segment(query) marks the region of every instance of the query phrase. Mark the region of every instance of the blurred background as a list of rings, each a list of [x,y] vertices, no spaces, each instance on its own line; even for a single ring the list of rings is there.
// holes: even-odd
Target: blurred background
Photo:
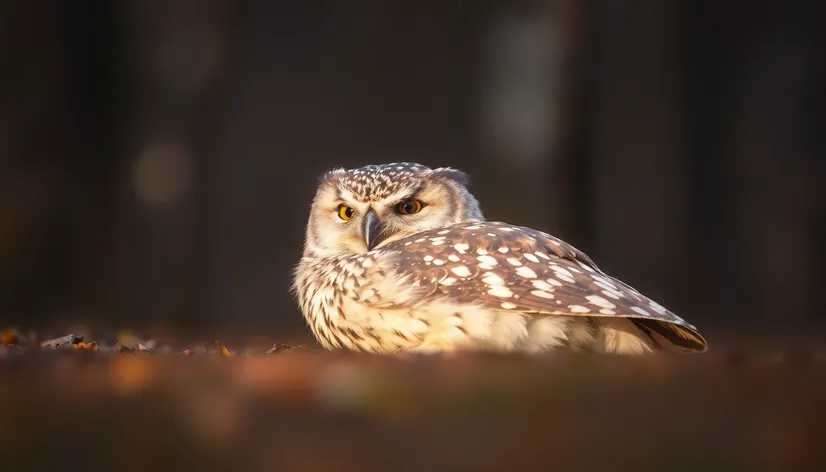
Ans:
[[[815,2],[681,0],[504,2],[459,0],[385,2],[376,0],[285,2],[210,0],[90,0],[85,2],[4,0],[0,10],[0,326],[66,329],[78,324],[184,333],[221,332],[231,337],[263,333],[284,342],[310,339],[289,290],[291,271],[300,256],[307,214],[318,174],[335,167],[406,160],[467,170],[488,218],[539,228],[562,238],[589,254],[604,270],[629,283],[698,326],[711,341],[776,336],[795,340],[824,327],[823,266],[826,261],[826,160],[826,35]]]

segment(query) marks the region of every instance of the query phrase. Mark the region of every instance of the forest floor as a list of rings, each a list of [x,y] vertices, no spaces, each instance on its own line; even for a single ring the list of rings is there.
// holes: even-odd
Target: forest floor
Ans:
[[[556,353],[535,357],[478,353],[446,356],[381,356],[322,352],[313,346],[276,344],[236,347],[213,343],[178,346],[138,338],[126,332],[105,342],[72,335],[42,340],[7,329],[0,337],[0,470],[60,470],[65,468],[114,471],[179,470],[283,470],[290,471],[519,470],[826,470],[826,350],[804,349],[759,353],[718,349],[702,355],[670,355],[627,357]]]

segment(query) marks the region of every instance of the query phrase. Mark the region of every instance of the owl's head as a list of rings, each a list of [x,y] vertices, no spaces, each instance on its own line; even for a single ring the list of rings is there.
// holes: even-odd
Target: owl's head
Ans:
[[[458,223],[484,220],[477,201],[467,189],[467,175],[453,168],[431,169],[416,163],[392,163],[381,165],[371,165],[354,169],[336,169],[323,175],[311,207],[305,243],[305,255],[325,256],[338,253],[364,253],[398,239],[426,230]]]

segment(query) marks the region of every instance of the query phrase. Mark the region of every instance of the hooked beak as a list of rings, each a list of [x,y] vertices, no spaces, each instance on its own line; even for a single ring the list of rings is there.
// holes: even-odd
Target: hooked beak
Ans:
[[[372,250],[381,242],[386,238],[383,234],[383,230],[381,222],[374,212],[371,210],[367,212],[364,218],[363,227],[363,235],[368,251]]]

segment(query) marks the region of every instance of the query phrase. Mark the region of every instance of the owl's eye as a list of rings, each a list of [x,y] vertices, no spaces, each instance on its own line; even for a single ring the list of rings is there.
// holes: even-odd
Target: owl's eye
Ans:
[[[343,220],[350,220],[355,216],[355,211],[353,208],[343,204],[338,205],[338,216]]]
[[[397,209],[400,214],[405,215],[411,215],[420,212],[423,207],[423,205],[421,201],[415,199],[411,199],[399,203]]]

